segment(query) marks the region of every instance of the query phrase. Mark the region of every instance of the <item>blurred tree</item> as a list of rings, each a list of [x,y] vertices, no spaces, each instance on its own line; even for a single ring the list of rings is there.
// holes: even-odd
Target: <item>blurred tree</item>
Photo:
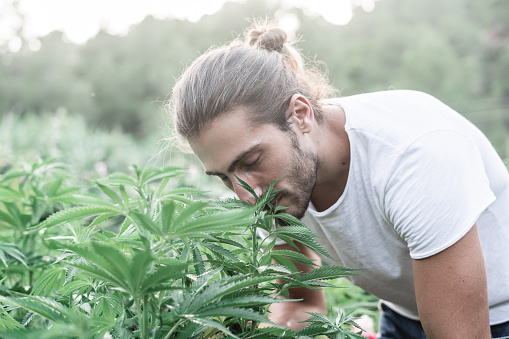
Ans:
[[[32,112],[40,113],[48,111],[54,111],[61,106],[77,113],[89,113],[93,108],[94,103],[90,99],[90,89],[87,79],[78,76],[75,72],[75,66],[80,56],[77,46],[62,42],[62,33],[54,32],[42,39],[42,46],[36,54],[25,49],[15,55],[9,52],[2,56],[4,62],[0,64],[0,72],[2,76],[0,80],[0,112],[13,112],[17,113]],[[5,63],[5,59],[12,60]]]
[[[509,87],[507,80],[509,65],[509,2],[504,0],[419,0],[415,1],[385,0],[378,1],[373,12],[367,13],[356,7],[352,21],[346,26],[334,26],[321,17],[277,0],[247,0],[243,2],[226,2],[222,9],[215,14],[202,17],[197,23],[173,19],[159,20],[149,17],[135,27],[125,36],[113,36],[102,32],[85,44],[77,46],[64,42],[60,33],[53,33],[41,39],[42,49],[33,53],[25,46],[19,53],[3,52],[0,56],[0,112],[31,112],[40,113],[64,107],[71,113],[82,114],[91,125],[109,128],[116,126],[139,137],[144,137],[158,128],[166,129],[164,104],[178,76],[189,62],[213,45],[220,45],[240,35],[251,19],[264,16],[282,18],[289,15],[299,20],[298,34],[304,38],[298,45],[306,55],[323,61],[328,69],[330,78],[343,95],[394,88],[407,88],[425,91],[443,100],[478,124],[490,137],[503,157],[507,157]]]

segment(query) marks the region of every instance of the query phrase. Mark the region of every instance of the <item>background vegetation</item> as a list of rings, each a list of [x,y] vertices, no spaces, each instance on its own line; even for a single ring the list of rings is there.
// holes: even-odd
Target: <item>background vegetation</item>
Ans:
[[[320,17],[307,15],[301,9],[284,6],[278,1],[261,1],[249,0],[242,3],[227,2],[217,14],[203,17],[198,23],[175,20],[156,20],[150,16],[124,36],[113,36],[102,32],[82,46],[65,43],[60,32],[55,32],[41,39],[41,48],[35,52],[30,51],[27,42],[19,53],[11,53],[4,45],[0,65],[0,113],[3,118],[7,115],[42,114],[64,108],[69,114],[81,115],[90,126],[110,129],[118,126],[123,130],[139,139],[168,133],[162,108],[176,78],[190,61],[211,46],[224,43],[241,33],[248,24],[246,18],[265,16],[280,18],[290,16],[299,22],[298,35],[303,37],[299,46],[306,55],[324,61],[328,68],[331,81],[345,95],[396,88],[407,88],[425,91],[444,101],[470,118],[486,132],[503,156],[507,156],[506,138],[509,126],[509,84],[507,80],[509,65],[509,4],[502,0],[455,0],[451,1],[429,0],[424,1],[380,0],[373,12],[367,14],[358,7],[351,22],[345,26],[334,26]]]
[[[209,191],[210,198],[226,194],[219,183],[201,175],[201,168],[193,156],[181,152],[171,143],[172,135],[164,105],[176,79],[188,63],[211,46],[224,43],[238,36],[249,23],[246,19],[257,17],[291,18],[299,23],[296,35],[303,37],[298,45],[306,56],[323,61],[327,67],[329,78],[342,95],[399,88],[422,90],[437,97],[463,114],[485,132],[503,159],[509,159],[509,1],[502,0],[383,0],[376,2],[376,9],[369,14],[357,7],[352,20],[347,26],[334,26],[320,17],[278,1],[247,0],[241,3],[229,2],[216,14],[204,17],[197,23],[178,20],[158,20],[148,17],[124,36],[114,36],[102,32],[82,45],[74,45],[64,41],[62,32],[54,32],[40,39],[41,49],[31,51],[27,41],[18,53],[11,52],[6,45],[0,45],[0,174],[5,173],[15,164],[32,163],[38,159],[56,158],[67,165],[68,180],[84,180],[90,178],[102,178],[115,171],[126,171],[132,163],[141,167],[170,165],[188,167],[188,174],[178,178],[178,186],[190,185]],[[353,289],[328,295],[333,306],[348,298],[363,302],[373,301],[361,291]]]
[[[83,45],[74,45],[63,41],[61,32],[55,32],[41,39],[41,48],[33,53],[26,42],[19,53],[9,52],[6,46],[0,47],[0,117],[52,113],[63,107],[70,115],[79,115],[93,128],[111,129],[116,127],[138,139],[169,136],[163,106],[177,77],[189,62],[211,46],[224,43],[239,35],[248,24],[246,18],[260,17],[291,18],[300,22],[296,34],[303,37],[299,46],[305,55],[321,60],[328,66],[330,78],[342,95],[399,88],[423,90],[437,97],[461,112],[486,132],[504,159],[508,156],[506,141],[509,127],[509,21],[509,2],[501,0],[420,0],[416,1],[388,0],[377,1],[374,12],[366,13],[357,7],[350,24],[343,26],[334,26],[318,16],[310,16],[301,9],[284,5],[279,1],[248,0],[242,3],[228,1],[217,14],[203,17],[198,23],[176,20],[156,20],[150,16],[124,36],[111,36],[103,31]]]

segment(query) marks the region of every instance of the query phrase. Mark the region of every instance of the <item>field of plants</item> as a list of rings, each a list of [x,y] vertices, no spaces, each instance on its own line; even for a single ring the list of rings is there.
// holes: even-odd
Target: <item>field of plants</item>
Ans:
[[[373,12],[363,12],[357,0],[353,19],[347,26],[333,25],[320,16],[279,0],[227,2],[220,10],[195,22],[171,18],[164,20],[148,16],[124,35],[112,35],[105,28],[83,45],[69,44],[64,33],[56,31],[33,39],[26,35],[22,1],[11,0],[1,4],[0,21],[15,13],[11,40],[20,46],[14,50],[8,40],[0,41],[0,338],[15,338],[137,338],[142,339],[197,338],[361,338],[354,324],[361,316],[376,329],[378,321],[377,299],[349,283],[345,276],[359,273],[347,267],[315,267],[313,263],[293,252],[271,251],[273,238],[258,238],[257,228],[290,242],[298,241],[327,256],[307,228],[278,207],[270,206],[271,189],[259,198],[257,206],[248,206],[234,199],[218,180],[205,176],[196,158],[173,145],[164,104],[184,66],[212,45],[221,45],[243,31],[248,24],[245,18],[267,17],[291,19],[304,56],[325,62],[329,79],[343,96],[395,88],[422,90],[442,100],[477,125],[487,136],[509,166],[509,83],[506,76],[509,65],[509,2],[493,0],[427,1],[378,0]],[[258,327],[258,323],[267,323],[267,307],[296,286],[325,289],[328,315],[310,314],[309,326],[297,333],[274,326]],[[293,261],[315,268],[309,273],[298,274]],[[280,218],[290,226],[275,230],[271,227]]]
[[[348,284],[343,277],[356,272],[349,268],[328,266],[316,268],[305,274],[298,273],[292,261],[314,266],[308,259],[291,251],[271,251],[276,236],[289,242],[299,241],[321,254],[327,255],[304,224],[269,203],[276,191],[269,189],[259,198],[256,207],[231,198],[220,199],[191,185],[183,178],[194,175],[180,166],[128,166],[112,157],[100,158],[93,154],[94,140],[105,140],[110,133],[92,132],[73,119],[56,115],[51,119],[37,121],[27,118],[16,122],[4,120],[1,128],[14,134],[22,127],[26,130],[32,124],[38,127],[39,136],[52,133],[52,142],[38,142],[31,155],[25,148],[27,141],[3,135],[0,176],[0,327],[0,337],[5,338],[310,338],[319,336],[334,338],[361,338],[355,331],[355,319],[362,314],[371,314],[376,320],[376,299]],[[310,325],[297,333],[275,326],[259,328],[257,323],[270,323],[266,317],[268,306],[287,294],[290,287],[326,288],[330,307],[329,315],[310,314]],[[78,147],[69,149],[70,139],[81,131],[84,150],[77,154]],[[257,228],[265,229],[271,236],[264,239],[257,236]],[[279,218],[290,226],[276,229],[272,227]],[[129,145],[129,137],[118,133],[115,138]],[[135,160],[137,154],[134,148],[125,153]],[[58,118],[60,126],[54,127]]]

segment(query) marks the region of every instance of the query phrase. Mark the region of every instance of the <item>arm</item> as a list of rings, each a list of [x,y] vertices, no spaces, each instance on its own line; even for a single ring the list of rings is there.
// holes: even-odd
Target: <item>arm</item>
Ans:
[[[484,260],[476,225],[474,225],[470,231],[455,244],[443,251],[430,257],[413,261],[414,284],[419,314],[424,330],[429,338],[491,338],[489,323],[489,313],[486,274]]]
[[[289,299],[303,299],[302,301],[277,303],[271,305],[269,309],[269,319],[275,323],[293,330],[298,330],[303,328],[309,323],[298,323],[310,317],[310,315],[303,312],[316,312],[326,314],[325,296],[323,290],[313,290],[305,288],[293,288],[289,290]],[[316,262],[320,262],[320,258],[311,250],[298,243],[299,251],[311,259],[315,259]],[[310,267],[294,262],[298,270],[304,273],[310,271]],[[275,246],[273,250],[296,250],[293,246],[286,245]]]

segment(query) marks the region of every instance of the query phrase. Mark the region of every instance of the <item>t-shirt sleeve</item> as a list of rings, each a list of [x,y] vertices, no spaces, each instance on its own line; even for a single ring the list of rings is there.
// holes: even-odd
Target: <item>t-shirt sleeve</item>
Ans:
[[[481,157],[475,145],[468,137],[453,131],[434,131],[419,138],[403,151],[395,165],[385,187],[384,201],[386,217],[394,225],[395,231],[407,242],[412,259],[422,259],[433,255],[451,246],[467,233],[475,223],[479,216],[495,198],[490,188]]]

